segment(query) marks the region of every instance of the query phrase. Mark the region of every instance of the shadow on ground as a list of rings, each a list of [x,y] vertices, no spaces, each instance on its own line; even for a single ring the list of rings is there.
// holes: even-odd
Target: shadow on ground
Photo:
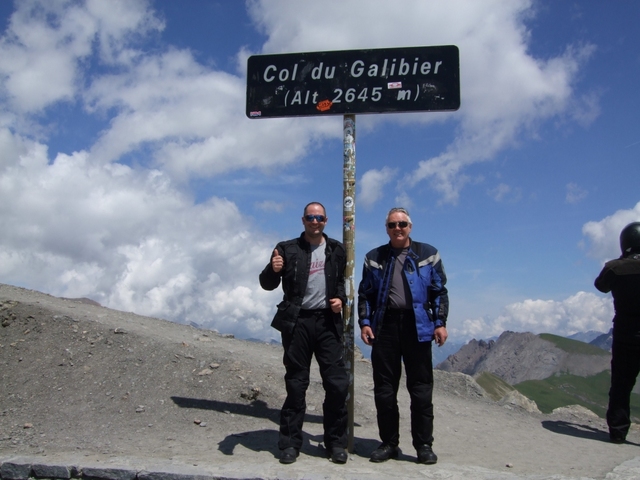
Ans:
[[[543,421],[542,426],[546,429],[555,433],[581,438],[609,443],[610,441],[608,432],[591,426],[563,421]],[[633,445],[640,446],[639,444],[627,441],[626,443]]]
[[[181,408],[208,410],[270,420],[279,425],[280,409],[270,408],[264,401],[255,400],[248,404],[172,396],[172,401]],[[220,452],[226,455],[233,455],[234,449],[239,445],[256,452],[267,451],[271,452],[275,457],[279,457],[279,451],[277,446],[278,438],[278,430],[269,429],[232,433],[220,442],[218,448]],[[316,457],[326,457],[327,453],[322,445],[323,435],[311,435],[303,432],[303,445],[300,452],[306,455]],[[352,453],[367,459],[380,443],[378,439],[354,438]],[[304,422],[322,424],[324,419],[321,415],[306,413]],[[399,460],[410,460],[412,457],[400,455]],[[354,428],[361,426],[355,423]]]
[[[225,455],[233,455],[236,447],[240,445],[247,449],[257,452],[270,452],[276,459],[279,458],[280,451],[277,446],[278,438],[278,431],[274,429],[264,429],[244,432],[239,432],[229,435],[218,444],[218,450]],[[323,445],[323,435],[313,435],[303,432],[303,444],[300,450],[301,455],[322,458],[329,456]],[[354,448],[351,454],[368,459],[373,451],[380,445],[380,441],[376,439],[356,438],[354,440]],[[401,452],[397,461],[404,461],[415,462],[415,457]]]
[[[275,458],[279,458],[280,452],[277,445],[278,441],[278,431],[273,429],[259,430],[235,433],[228,436],[218,444],[218,450],[225,455],[233,455],[235,448],[239,445],[256,452],[260,452],[267,451],[272,453]],[[302,454],[314,457],[326,457],[326,452],[322,445],[322,435],[310,435],[303,432],[303,444],[300,450]]]
[[[217,411],[223,413],[230,413],[258,418],[268,419],[279,425],[280,409],[270,408],[264,401],[258,400],[253,400],[250,404],[226,402],[211,400],[181,397],[172,396],[171,399],[176,405],[182,408],[188,408]],[[305,418],[305,422],[318,423],[322,423],[323,416],[319,415],[306,413]]]
[[[176,405],[182,408],[187,408],[217,411],[223,413],[230,413],[258,418],[268,419],[279,425],[280,409],[270,408],[264,401],[258,400],[254,400],[249,404],[245,404],[202,399],[189,398],[172,396],[171,399]],[[323,415],[305,413],[304,422],[323,424]],[[358,428],[358,422],[353,425]]]

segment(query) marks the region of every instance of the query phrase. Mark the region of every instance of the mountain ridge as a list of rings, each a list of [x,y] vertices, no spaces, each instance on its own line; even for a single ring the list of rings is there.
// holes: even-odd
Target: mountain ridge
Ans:
[[[528,332],[517,332],[505,331],[494,341],[472,340],[435,367],[439,370],[464,373],[471,376],[475,376],[485,371],[492,373],[512,385],[528,380],[542,380],[560,372],[570,373],[580,376],[589,376],[610,368],[610,353],[593,346],[593,353],[572,353],[558,346],[559,341],[551,341],[552,336],[545,337]],[[577,340],[563,339],[568,346],[574,341],[576,350],[581,347],[583,352],[590,345]]]

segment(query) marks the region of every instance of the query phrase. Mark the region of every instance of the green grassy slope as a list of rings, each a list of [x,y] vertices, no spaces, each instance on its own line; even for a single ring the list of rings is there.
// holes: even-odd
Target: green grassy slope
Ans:
[[[608,351],[587,343],[547,333],[537,335],[542,339],[552,343],[562,350],[568,353],[573,354],[595,355],[602,356],[607,356],[611,354]]]
[[[481,386],[494,401],[497,401],[504,397],[508,392],[515,389],[515,388],[497,376],[487,371],[485,371],[475,378],[476,382]]]
[[[558,373],[543,380],[530,380],[511,386],[499,377],[486,371],[474,378],[493,400],[498,401],[514,388],[536,403],[541,412],[550,413],[557,408],[577,404],[589,409],[601,417],[605,417],[608,400],[608,393],[610,385],[610,370],[606,370],[595,375],[583,377],[567,373]],[[610,356],[610,352],[583,342],[551,334],[545,333],[537,335],[542,339],[552,343],[558,348],[572,355]],[[640,423],[640,394],[632,393],[631,399],[633,422]]]
[[[591,410],[604,419],[608,400],[608,394],[610,383],[610,371],[606,370],[596,375],[587,377],[565,374],[558,374],[543,380],[533,380],[522,382],[514,386],[522,394],[535,401],[542,413],[550,413],[553,409],[574,404],[580,405]],[[631,398],[631,407],[634,422],[640,422],[640,395],[632,393]]]

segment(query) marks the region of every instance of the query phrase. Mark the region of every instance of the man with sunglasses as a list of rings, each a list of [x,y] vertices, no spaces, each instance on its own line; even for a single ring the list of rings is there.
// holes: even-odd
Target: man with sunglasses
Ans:
[[[412,223],[408,211],[402,208],[394,208],[387,214],[385,225],[390,242],[366,253],[358,295],[358,313],[362,340],[372,347],[371,359],[373,371],[375,400],[379,433],[382,443],[371,455],[370,462],[382,462],[399,456],[399,414],[397,397],[403,361],[405,367],[407,388],[411,399],[411,427],[412,443],[416,450],[418,463],[435,464],[438,458],[432,449],[433,437],[433,406],[432,401],[433,377],[431,343],[434,339],[438,346],[442,346],[448,337],[446,326],[449,305],[445,272],[437,249],[429,244],[413,241],[410,237]]]
[[[346,251],[342,243],[327,236],[323,232],[328,219],[323,205],[314,201],[305,207],[302,221],[304,229],[300,237],[278,243],[269,262],[259,276],[261,286],[266,290],[274,290],[282,283],[284,295],[271,325],[280,331],[284,349],[285,381],[287,395],[281,411],[279,436],[280,462],[288,465],[295,462],[303,441],[302,429],[306,406],[306,392],[309,382],[311,359],[315,355],[326,392],[323,407],[324,447],[333,462],[343,464],[347,462],[347,414],[346,401],[349,381],[344,361],[342,307],[346,300],[344,272],[346,265]]]

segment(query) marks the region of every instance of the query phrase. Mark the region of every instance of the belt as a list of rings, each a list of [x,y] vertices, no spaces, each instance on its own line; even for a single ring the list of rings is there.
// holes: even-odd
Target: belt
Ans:
[[[387,308],[385,311],[385,317],[384,315],[385,320],[390,320],[392,321],[401,320],[405,317],[411,315],[413,317],[414,313],[412,309],[407,309]]]
[[[331,310],[330,308],[326,308],[324,309],[301,309],[299,312],[299,316],[302,317],[307,317],[330,314]]]

